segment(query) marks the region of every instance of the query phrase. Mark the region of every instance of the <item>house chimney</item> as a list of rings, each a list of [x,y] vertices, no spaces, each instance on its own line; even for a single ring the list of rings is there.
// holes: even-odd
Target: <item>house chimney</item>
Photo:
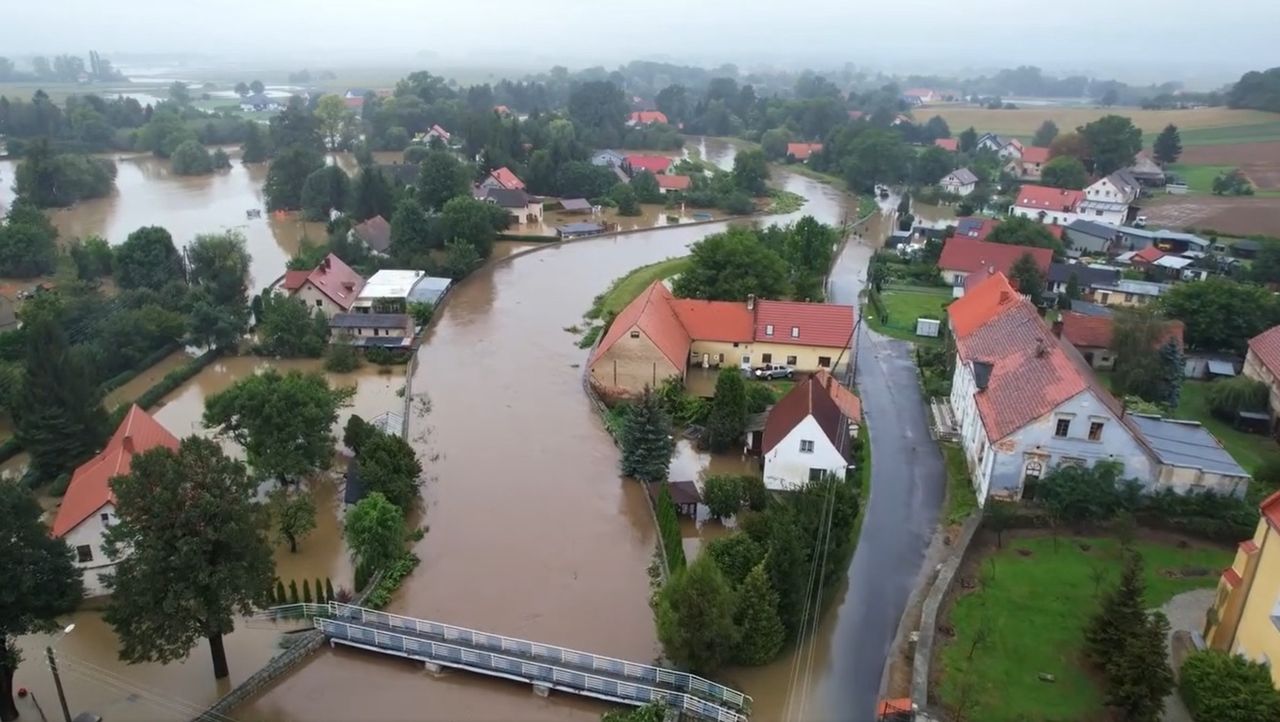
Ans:
[[[1061,338],[1063,327],[1063,322],[1059,316],[1059,319],[1052,323],[1052,332],[1055,337]]]
[[[747,298],[746,303],[747,310],[753,310],[755,305],[756,298],[754,294],[748,294]]]
[[[321,264],[321,270],[326,271],[330,268],[331,264],[330,256],[326,256],[323,260]]]
[[[131,435],[126,435],[122,441],[122,447],[125,453],[132,455],[135,451],[135,447],[133,439]]]
[[[1047,342],[1042,338],[1036,338],[1036,347],[1035,354],[1037,358],[1045,358],[1048,354],[1048,349]]]
[[[1002,290],[999,295],[999,305],[1003,305],[1010,300],[1011,294],[1007,291]]]

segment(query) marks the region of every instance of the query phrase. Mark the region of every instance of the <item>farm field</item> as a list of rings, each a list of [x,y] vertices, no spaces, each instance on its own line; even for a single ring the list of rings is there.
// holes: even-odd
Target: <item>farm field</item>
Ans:
[[[1274,197],[1261,196],[1245,197],[1228,197],[1208,195],[1165,195],[1141,202],[1143,213],[1148,216],[1150,225],[1157,227],[1209,229],[1225,234],[1243,236],[1258,234],[1280,237],[1280,200]]]
[[[1131,107],[1026,107],[1013,110],[991,110],[968,106],[927,106],[914,110],[917,120],[924,120],[936,114],[946,120],[954,134],[970,126],[980,131],[1029,138],[1045,120],[1053,120],[1062,131],[1073,129],[1108,114],[1126,115],[1142,130],[1148,143],[1169,123],[1179,126],[1184,145],[1254,142],[1269,140],[1280,141],[1280,115],[1260,111],[1211,108],[1180,110],[1147,110]]]

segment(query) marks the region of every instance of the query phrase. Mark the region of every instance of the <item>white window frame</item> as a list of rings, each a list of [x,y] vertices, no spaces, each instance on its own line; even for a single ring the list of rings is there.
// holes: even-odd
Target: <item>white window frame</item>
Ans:
[[[812,454],[815,450],[815,443],[813,440],[801,439],[799,449],[801,453]]]

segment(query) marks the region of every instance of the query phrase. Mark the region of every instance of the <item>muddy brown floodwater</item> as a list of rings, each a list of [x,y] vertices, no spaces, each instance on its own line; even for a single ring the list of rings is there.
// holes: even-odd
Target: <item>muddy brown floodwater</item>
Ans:
[[[655,534],[642,488],[618,475],[618,452],[582,391],[582,367],[587,355],[563,329],[580,322],[592,299],[615,278],[640,265],[685,254],[690,243],[727,226],[714,223],[548,246],[482,268],[456,288],[420,349],[413,393],[430,396],[431,414],[411,417],[411,437],[434,477],[423,490],[429,532],[416,549],[423,562],[394,598],[390,611],[647,663],[660,653],[650,609],[647,571],[655,550]],[[603,706],[566,695],[538,698],[527,687],[454,672],[433,678],[414,663],[347,650],[326,649],[237,713],[241,718],[284,720],[596,720]],[[755,698],[753,720],[780,720],[792,680],[793,656],[766,667],[722,674]],[[844,195],[814,180],[783,173],[781,185],[810,199],[801,212],[775,220],[786,223],[808,213],[829,224],[853,219]],[[748,462],[732,457],[710,458],[681,443],[672,472],[683,477],[740,469]],[[723,530],[719,524],[686,525],[689,551]],[[819,641],[804,677],[816,685],[826,667],[827,649]],[[732,147],[708,140],[702,155],[723,166],[732,160]],[[871,249],[858,245],[849,252],[865,260]],[[829,638],[830,614],[817,635]]]

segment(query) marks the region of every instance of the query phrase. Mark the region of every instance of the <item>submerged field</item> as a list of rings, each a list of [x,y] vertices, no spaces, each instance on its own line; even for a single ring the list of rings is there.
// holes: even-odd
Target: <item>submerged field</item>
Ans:
[[[1280,115],[1260,111],[1211,108],[1180,110],[1147,110],[1131,107],[1024,107],[1013,110],[994,110],[958,105],[919,108],[913,112],[919,121],[937,115],[945,119],[954,134],[970,126],[979,131],[1029,138],[1045,120],[1052,120],[1064,132],[1110,114],[1122,115],[1130,118],[1143,132],[1147,146],[1165,126],[1172,123],[1180,128],[1184,146],[1231,143],[1258,142],[1269,140],[1280,141]]]

